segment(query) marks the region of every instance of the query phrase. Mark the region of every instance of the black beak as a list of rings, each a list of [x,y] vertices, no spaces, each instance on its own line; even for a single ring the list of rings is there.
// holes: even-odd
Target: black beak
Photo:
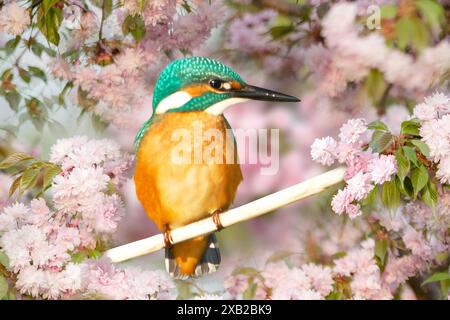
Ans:
[[[288,102],[299,102],[300,100],[298,98],[278,92],[250,85],[246,85],[240,89],[236,89],[232,91],[233,97],[250,99],[255,100],[271,101]]]

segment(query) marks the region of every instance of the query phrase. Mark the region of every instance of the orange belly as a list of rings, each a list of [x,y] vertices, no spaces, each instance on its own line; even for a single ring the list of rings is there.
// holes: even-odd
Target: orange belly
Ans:
[[[242,175],[237,159],[237,152],[232,135],[226,135],[227,124],[223,116],[214,116],[201,111],[191,112],[169,113],[157,116],[140,143],[137,155],[137,162],[134,178],[137,195],[148,215],[157,225],[159,229],[163,230],[166,224],[172,229],[205,218],[218,209],[226,210],[234,199],[238,185],[242,180]],[[222,143],[212,144],[212,141],[221,141]],[[230,158],[235,160],[230,164]]]

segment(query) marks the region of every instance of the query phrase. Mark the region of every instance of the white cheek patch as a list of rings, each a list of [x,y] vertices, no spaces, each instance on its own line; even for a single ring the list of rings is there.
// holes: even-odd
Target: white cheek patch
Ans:
[[[226,90],[230,90],[231,88],[231,84],[227,82],[226,81],[223,85],[223,88]]]
[[[247,101],[249,99],[241,98],[229,98],[227,99],[219,102],[215,104],[214,104],[205,110],[205,112],[206,112],[213,115],[219,115],[223,113],[225,109],[226,109],[230,106],[238,103]]]
[[[175,109],[180,107],[192,99],[191,95],[185,91],[180,90],[174,93],[161,100],[157,106],[155,112],[157,114],[161,114],[171,109]]]

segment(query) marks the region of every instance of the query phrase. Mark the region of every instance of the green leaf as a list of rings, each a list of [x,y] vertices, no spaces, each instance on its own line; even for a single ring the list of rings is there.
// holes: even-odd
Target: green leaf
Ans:
[[[4,267],[9,268],[9,259],[7,255],[2,251],[0,249],[0,265],[1,263]]]
[[[29,118],[38,131],[42,131],[45,124],[46,123],[47,111],[44,105],[41,101],[34,97],[30,98],[32,99],[26,99],[26,105]]]
[[[103,11],[104,15],[104,19],[106,19],[112,12],[113,7],[113,3],[112,0],[103,0],[104,2],[103,7],[104,7]]]
[[[271,263],[277,262],[278,261],[283,260],[287,258],[293,254],[291,251],[278,251],[273,254],[266,260],[266,264]]]
[[[102,132],[107,128],[108,124],[108,123],[104,121],[101,117],[96,114],[94,114],[90,116],[92,126],[96,131],[101,132]]]
[[[72,49],[74,50],[69,50],[65,52],[60,56],[64,58],[69,58],[69,60],[74,61],[78,59],[82,51],[78,49]]]
[[[327,297],[326,295],[326,300],[341,300],[342,298],[342,293],[338,291],[335,291],[331,292]]]
[[[26,82],[27,83],[29,83],[31,79],[30,77],[30,73],[26,70],[20,67],[18,67],[19,76],[23,79],[22,80]]]
[[[91,259],[95,259],[101,256],[102,254],[99,250],[95,249],[93,249],[88,251],[88,257]]]
[[[49,166],[45,171],[43,177],[43,188],[44,190],[52,184],[53,178],[61,172],[61,168],[59,166],[55,165],[51,166]]]
[[[411,162],[416,166],[418,166],[417,156],[415,150],[412,148],[408,146],[403,146],[402,149],[407,159]]]
[[[187,1],[188,0],[183,0],[183,3],[180,5],[184,8],[182,9],[185,9],[187,13],[191,13],[192,11],[192,9],[190,5]],[[143,2],[146,2],[143,0],[139,1],[141,2],[140,7],[142,11],[143,8]]]
[[[410,141],[414,146],[418,148],[418,149],[424,156],[428,158],[430,155],[430,151],[428,146],[423,141],[419,140],[410,140]]]
[[[21,100],[21,95],[15,90],[11,90],[13,91],[8,91],[5,95],[5,97],[9,104],[9,105],[13,111],[18,111],[18,107]]]
[[[37,67],[31,66],[29,66],[28,69],[30,73],[34,76],[38,77],[39,78],[45,82],[47,81],[47,78],[45,72],[41,69]]]
[[[437,32],[440,30],[440,26],[445,20],[445,13],[444,9],[440,4],[435,1],[429,0],[419,0],[415,2],[416,7],[424,18],[427,24],[432,28],[433,32]]]
[[[398,169],[397,174],[402,183],[402,185],[405,178],[408,174],[410,170],[410,163],[408,159],[404,156],[402,150],[398,148],[395,155]]]
[[[34,43],[31,45],[31,49],[32,51],[36,56],[41,57],[43,49],[43,46],[39,43]]]
[[[40,168],[29,168],[24,171],[20,183],[20,189],[23,191],[33,187],[36,184],[38,176],[40,172]]]
[[[448,280],[450,279],[450,274],[447,272],[439,272],[441,273],[436,273],[425,280],[422,284],[422,286],[429,283],[434,282]]]
[[[73,87],[73,83],[70,81],[68,81],[64,87],[63,89],[58,96],[58,103],[61,105],[65,104],[64,103],[64,99],[67,92]]]
[[[16,300],[16,296],[12,290],[11,289],[8,293],[7,298],[9,300]]]
[[[125,19],[122,25],[122,31],[124,35],[131,33],[135,40],[138,42],[142,39],[145,34],[146,30],[145,28],[145,24],[141,16],[140,15],[136,15],[132,16],[130,15],[125,18]]]
[[[412,20],[409,16],[403,16],[396,22],[395,26],[395,30],[397,39],[397,43],[398,47],[402,50],[405,50],[408,45],[412,42],[414,36],[412,32],[415,28],[414,24]]]
[[[380,15],[382,19],[394,19],[397,13],[397,5],[392,4],[389,4],[381,6]]]
[[[271,27],[269,31],[273,39],[279,39],[295,30],[295,27],[292,25],[281,25],[277,26]]]
[[[15,152],[6,157],[1,163],[0,161],[0,169],[6,169],[18,164],[23,161],[24,161],[32,159],[34,158],[24,153],[19,152]]]
[[[2,73],[1,80],[4,81],[11,81],[13,78],[12,69],[10,68],[8,69],[7,69]]]
[[[415,17],[411,17],[412,25],[413,26],[412,33],[413,35],[412,40],[412,44],[415,49],[420,52],[423,49],[427,46],[429,39],[429,33],[427,28],[419,18]]]
[[[421,124],[415,121],[410,120],[402,122],[401,127],[401,134],[406,135],[420,136],[419,127],[420,125]]]
[[[362,205],[367,206],[373,206],[375,203],[377,198],[378,192],[378,185],[375,185],[374,187],[369,193],[362,201]]]
[[[377,120],[372,122],[367,125],[368,129],[381,131],[388,132],[389,132],[389,129],[385,123],[379,120]]]
[[[31,45],[31,49],[34,54],[40,57],[43,51],[45,51],[47,55],[48,55],[51,57],[55,57],[56,55],[56,51],[48,47],[41,44],[41,43],[36,42]]]
[[[406,177],[403,182],[403,184],[400,184],[400,192],[406,196],[409,197],[414,197],[414,189],[412,185],[411,179],[408,177]]]
[[[387,239],[377,239],[375,242],[375,247],[374,249],[375,255],[379,260],[382,266],[386,265],[385,264],[385,260],[387,252],[387,243],[388,245]]]
[[[421,197],[422,201],[426,204],[431,208],[435,208],[438,200],[437,193],[436,185],[432,181],[428,181],[427,186],[424,190]]]
[[[0,275],[0,300],[6,297],[8,293],[9,288],[8,283],[4,276],[1,273]]]
[[[61,24],[63,18],[61,9],[56,7],[51,7],[53,1],[44,1],[42,6],[39,7],[37,19],[37,24],[39,29],[49,42],[58,45],[60,40],[59,32],[59,28]],[[45,6],[45,2],[49,3]]]
[[[74,253],[71,256],[71,261],[76,264],[82,263],[86,258],[87,256],[86,252],[82,251]]]
[[[422,165],[411,170],[411,180],[414,191],[414,197],[416,197],[419,192],[425,187],[428,181],[429,177],[429,175],[427,169]]]
[[[21,177],[22,176],[20,176],[16,178],[11,185],[9,191],[8,196],[11,197],[15,192],[20,185]]]
[[[369,146],[376,152],[381,153],[387,148],[389,147],[393,140],[393,136],[392,134],[380,131],[375,131],[372,136],[372,138],[370,142],[369,141]]]
[[[398,179],[396,176],[396,178],[390,181],[385,182],[382,186],[381,195],[381,199],[384,206],[389,209],[393,209],[397,207],[400,203],[400,193],[396,180]]]
[[[42,4],[45,14],[47,14],[51,8],[61,0],[43,0],[42,3]]]
[[[93,107],[97,105],[98,101],[95,100],[89,97],[87,92],[81,89],[81,87],[78,87],[77,94],[78,104],[84,109],[89,110],[93,108]]]
[[[6,43],[4,46],[4,50],[6,51],[7,55],[10,55],[17,47],[20,42],[21,38],[20,36],[16,36],[16,37],[6,42]]]
[[[257,284],[255,283],[251,283],[248,288],[243,292],[243,300],[252,300],[254,297],[256,292],[257,286]]]
[[[313,6],[309,4],[302,4],[304,5],[300,5],[299,16],[300,20],[303,21],[309,21],[310,17],[312,12]]]
[[[374,103],[378,103],[382,98],[388,85],[384,78],[383,73],[382,73],[376,69],[372,69],[367,77],[365,81],[364,87],[367,93],[369,98],[371,98]]]

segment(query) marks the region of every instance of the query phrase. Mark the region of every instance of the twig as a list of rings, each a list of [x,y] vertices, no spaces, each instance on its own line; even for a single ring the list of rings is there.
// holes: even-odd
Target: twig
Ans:
[[[341,167],[332,170],[305,181],[277,192],[225,212],[220,215],[220,219],[224,228],[243,221],[249,220],[270,212],[274,210],[323,191],[329,187],[339,183],[343,180],[345,169]],[[104,252],[113,262],[120,262],[157,251],[164,248],[164,238],[162,233],[157,235],[114,248]],[[217,231],[216,225],[213,221],[213,217],[210,217],[170,231],[173,243],[177,243]]]
[[[103,26],[105,18],[105,5],[106,1],[104,0],[103,0],[102,5],[102,9],[101,7],[102,11],[101,14],[102,14],[100,26],[99,31],[99,42],[102,42],[102,36]]]
[[[377,114],[380,116],[384,115],[386,111],[386,107],[387,99],[389,95],[389,93],[392,88],[392,83],[390,83],[386,88],[380,101],[378,104],[377,109]]]

